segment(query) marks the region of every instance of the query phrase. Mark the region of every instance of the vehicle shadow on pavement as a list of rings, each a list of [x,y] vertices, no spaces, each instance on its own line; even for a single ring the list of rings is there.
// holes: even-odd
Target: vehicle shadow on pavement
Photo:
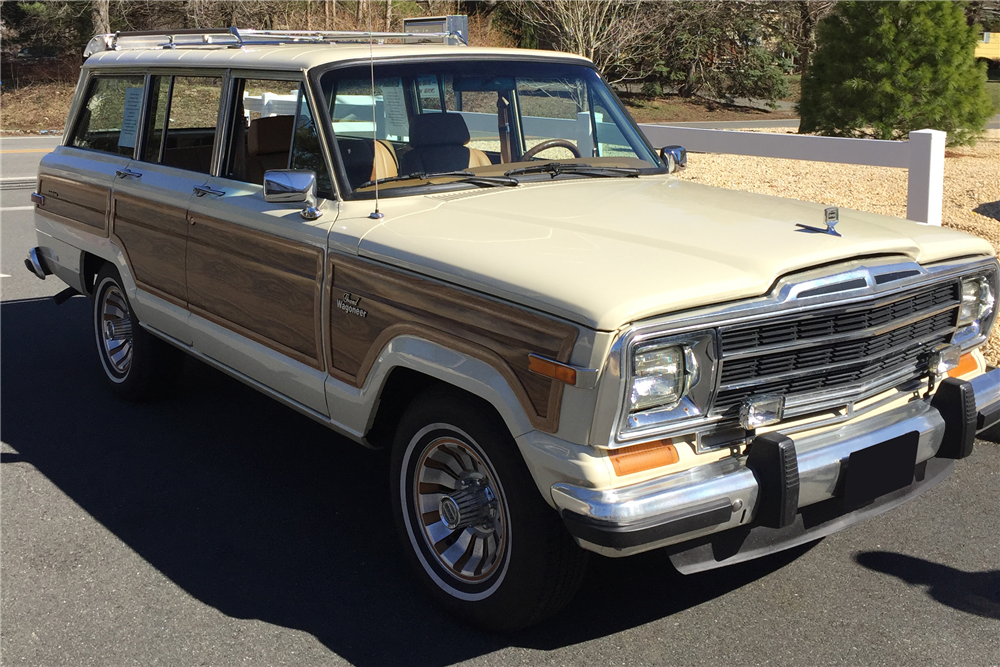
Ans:
[[[981,572],[967,572],[919,558],[891,552],[871,551],[861,553],[855,556],[857,562],[868,569],[894,576],[911,585],[925,587],[928,595],[935,600],[954,609],[991,619],[1000,620],[1000,570]]]
[[[4,455],[4,461],[29,463],[145,560],[196,599],[233,617],[254,619],[311,633],[333,652],[356,665],[449,665],[512,645],[546,649],[578,643],[641,625],[711,600],[765,576],[802,554],[808,547],[712,573],[684,577],[674,572],[662,551],[620,560],[595,558],[580,594],[567,610],[544,624],[511,636],[497,636],[471,629],[438,610],[409,572],[391,520],[386,454],[367,450],[203,364],[188,359],[177,390],[155,403],[133,404],[114,399],[104,385],[91,330],[89,301],[77,296],[59,308],[48,299],[3,302],[0,308],[3,353],[0,366],[3,418],[0,436],[18,452]]]

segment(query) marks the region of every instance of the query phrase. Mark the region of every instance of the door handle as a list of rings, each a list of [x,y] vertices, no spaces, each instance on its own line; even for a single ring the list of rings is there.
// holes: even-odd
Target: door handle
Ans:
[[[141,178],[142,173],[133,171],[127,168],[123,170],[116,170],[115,174],[119,178],[123,179],[127,177]]]
[[[223,190],[218,190],[205,186],[194,186],[193,190],[196,196],[201,197],[208,194],[216,196],[223,196],[227,193]]]

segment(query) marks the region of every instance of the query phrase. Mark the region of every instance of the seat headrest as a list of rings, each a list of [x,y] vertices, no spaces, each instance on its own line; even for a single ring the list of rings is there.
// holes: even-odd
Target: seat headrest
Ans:
[[[253,156],[278,153],[287,153],[291,145],[291,136],[293,129],[295,116],[290,115],[283,115],[279,116],[265,117],[252,120],[250,124],[247,139],[247,152]]]
[[[411,147],[417,147],[439,145],[448,145],[465,146],[470,140],[470,134],[464,118],[459,113],[424,113],[411,118],[409,128]]]

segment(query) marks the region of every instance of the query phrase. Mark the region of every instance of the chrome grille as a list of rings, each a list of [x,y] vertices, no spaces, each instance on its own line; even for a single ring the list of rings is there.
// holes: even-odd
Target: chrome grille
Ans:
[[[949,343],[956,327],[961,292],[959,280],[951,280],[844,307],[823,308],[781,320],[726,327],[720,330],[721,356],[721,378],[713,409],[715,415],[734,416],[743,400],[753,395],[778,394],[793,400],[810,394],[867,387],[877,391],[919,377],[924,371],[929,349],[940,343]]]

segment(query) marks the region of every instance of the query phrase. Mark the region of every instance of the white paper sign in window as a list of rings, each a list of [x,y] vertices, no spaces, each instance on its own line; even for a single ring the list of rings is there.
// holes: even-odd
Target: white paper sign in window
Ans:
[[[418,86],[421,99],[439,101],[440,97],[437,77],[433,75],[428,76],[418,76]]]
[[[143,93],[143,87],[130,87],[125,89],[125,97],[122,123],[118,141],[118,147],[134,148],[136,144],[136,140],[141,112]]]
[[[385,114],[385,134],[398,140],[408,139],[409,133],[408,119],[402,82],[399,78],[392,80],[383,80],[381,85]]]

